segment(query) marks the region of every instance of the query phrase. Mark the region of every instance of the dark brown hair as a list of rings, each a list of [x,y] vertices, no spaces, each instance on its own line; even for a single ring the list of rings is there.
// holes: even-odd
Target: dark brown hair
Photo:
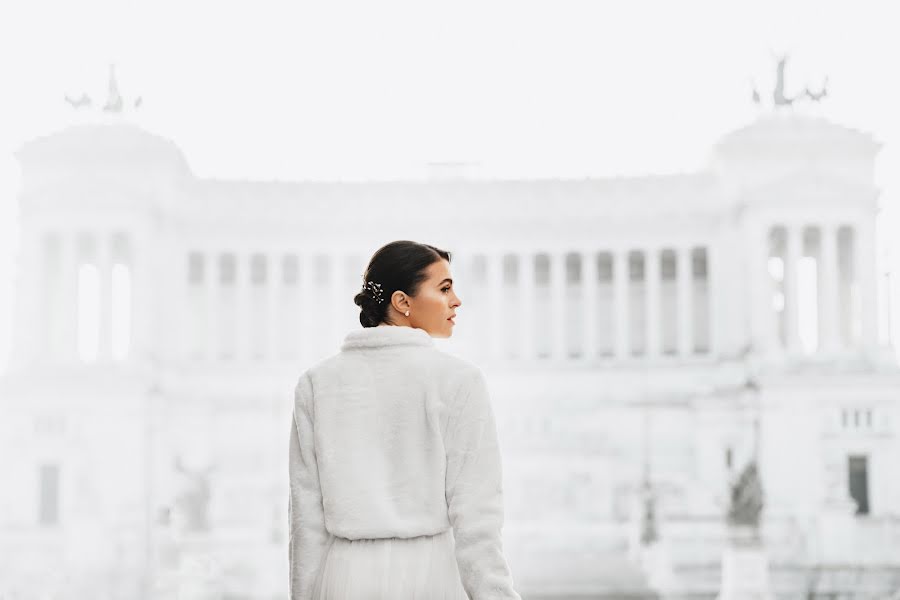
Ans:
[[[391,295],[398,290],[405,292],[409,297],[415,297],[421,284],[427,277],[426,270],[430,265],[442,259],[451,261],[451,253],[430,245],[407,240],[399,240],[387,244],[378,249],[371,258],[363,276],[362,286],[369,280],[380,285],[382,302],[377,302],[370,291],[362,290],[355,295],[354,302],[361,309],[359,318],[362,327],[374,327],[386,321]]]

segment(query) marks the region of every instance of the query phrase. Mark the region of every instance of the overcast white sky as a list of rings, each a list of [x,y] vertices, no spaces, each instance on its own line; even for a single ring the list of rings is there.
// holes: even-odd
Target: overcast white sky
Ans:
[[[463,161],[478,163],[480,175],[536,177],[659,173],[699,169],[717,137],[752,120],[758,110],[750,101],[750,79],[769,95],[775,70],[771,52],[788,52],[787,93],[830,77],[829,95],[818,112],[836,122],[870,132],[884,145],[877,174],[885,205],[897,198],[900,134],[900,86],[897,69],[900,46],[891,2],[710,1],[530,2],[337,2],[194,2],[189,0],[48,2],[23,0],[0,7],[0,293],[0,373],[8,351],[18,169],[11,152],[25,140],[64,127],[78,117],[63,100],[63,94],[105,96],[108,63],[115,62],[125,100],[141,95],[145,105],[128,119],[177,142],[197,176],[239,179],[374,178],[421,176],[428,162]]]

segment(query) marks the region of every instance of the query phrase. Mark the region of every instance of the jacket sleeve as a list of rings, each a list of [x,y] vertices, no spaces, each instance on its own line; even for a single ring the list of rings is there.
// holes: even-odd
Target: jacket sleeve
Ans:
[[[324,524],[324,514],[313,435],[313,422],[311,414],[312,387],[308,374],[304,373],[296,386],[289,446],[289,479],[290,487],[289,510],[289,578],[290,600],[306,600],[311,597],[312,589],[327,542],[328,534]]]
[[[448,423],[446,449],[446,479],[445,488],[449,519],[454,531],[456,557],[464,589],[472,600],[521,599],[514,590],[512,577],[502,549],[502,528],[504,520],[501,460],[495,422],[486,380],[482,370],[478,369],[463,385],[460,404],[452,412]]]

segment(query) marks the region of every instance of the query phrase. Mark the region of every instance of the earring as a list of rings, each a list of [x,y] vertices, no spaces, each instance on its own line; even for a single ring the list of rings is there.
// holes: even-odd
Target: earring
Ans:
[[[409,317],[407,316],[409,316],[409,312],[411,311],[407,310],[405,313],[405,316]]]

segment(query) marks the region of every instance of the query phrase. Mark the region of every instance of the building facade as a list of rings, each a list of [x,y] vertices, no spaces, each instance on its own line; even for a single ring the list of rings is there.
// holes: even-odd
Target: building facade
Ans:
[[[287,582],[287,447],[293,386],[304,368],[336,351],[345,333],[359,325],[354,298],[370,253],[389,240],[412,239],[447,248],[461,305],[453,338],[436,343],[483,366],[491,383],[504,459],[505,550],[524,598],[715,598],[719,590],[731,485],[747,463],[758,464],[765,500],[760,532],[777,598],[888,598],[900,583],[900,373],[879,305],[874,162],[880,146],[866,134],[808,116],[771,114],[721,138],[701,173],[626,178],[569,180],[430,180],[367,182],[252,182],[197,179],[174,144],[123,122],[80,125],[27,143],[18,154],[22,176],[15,333],[10,372],[0,381],[0,462],[8,491],[0,496],[0,598],[91,597],[96,598],[283,598]]]

